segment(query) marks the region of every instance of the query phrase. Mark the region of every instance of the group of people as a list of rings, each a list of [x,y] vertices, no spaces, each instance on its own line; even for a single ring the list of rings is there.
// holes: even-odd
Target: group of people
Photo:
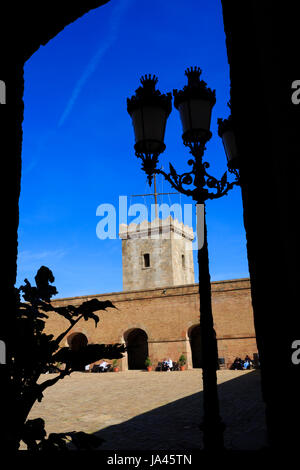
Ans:
[[[244,360],[240,359],[242,358],[236,357],[233,363],[230,368],[232,370],[245,370],[253,368],[253,361],[247,354]]]
[[[171,358],[167,358],[169,359],[164,359],[162,363],[162,370],[165,371],[171,371],[173,368],[173,360],[172,362]]]
[[[91,368],[91,372],[107,372],[109,370],[110,366],[111,365],[104,360],[98,365],[94,365],[92,369]],[[90,370],[90,365],[86,365],[85,368],[85,370],[89,372]]]

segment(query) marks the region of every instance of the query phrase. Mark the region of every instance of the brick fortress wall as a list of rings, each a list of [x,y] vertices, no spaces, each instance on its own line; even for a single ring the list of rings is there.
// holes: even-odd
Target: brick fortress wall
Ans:
[[[136,328],[143,329],[147,333],[149,355],[154,365],[166,357],[170,357],[176,362],[181,354],[187,355],[187,367],[192,369],[192,358],[189,334],[195,326],[199,324],[199,296],[197,283],[188,285],[152,289],[59,299],[52,302],[57,306],[69,305],[78,305],[87,300],[94,298],[101,300],[110,299],[118,309],[109,309],[105,312],[100,312],[100,321],[96,329],[94,322],[81,320],[69,333],[80,332],[86,335],[89,343],[124,343],[127,333]],[[219,356],[224,358],[226,367],[230,366],[236,356],[244,358],[246,354],[252,356],[257,350],[253,320],[249,279],[239,279],[235,280],[212,282],[212,303],[215,329],[217,337]],[[47,321],[46,332],[56,336],[68,327],[68,322],[54,314],[50,314]],[[120,362],[120,370],[128,370],[128,361],[126,355]],[[65,338],[60,346],[68,345]]]

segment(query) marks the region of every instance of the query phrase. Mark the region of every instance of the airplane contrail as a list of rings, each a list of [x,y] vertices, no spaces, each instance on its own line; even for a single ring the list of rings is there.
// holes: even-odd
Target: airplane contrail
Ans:
[[[85,69],[81,76],[77,82],[73,90],[70,98],[60,118],[58,124],[58,128],[63,124],[70,113],[84,85],[88,79],[94,71],[103,57],[107,51],[113,44],[116,40],[123,13],[125,12],[132,0],[119,0],[111,15],[110,31],[107,39],[105,44],[101,44],[96,53],[92,58]]]

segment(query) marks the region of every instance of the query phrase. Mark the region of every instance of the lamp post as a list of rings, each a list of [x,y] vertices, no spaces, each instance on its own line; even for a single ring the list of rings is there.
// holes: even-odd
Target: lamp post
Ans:
[[[193,198],[197,205],[202,204],[204,209],[204,241],[202,247],[198,248],[200,310],[200,323],[202,356],[203,384],[203,402],[204,414],[201,429],[203,430],[204,448],[208,450],[220,450],[224,448],[223,433],[225,427],[220,417],[217,387],[217,378],[218,358],[217,343],[213,323],[211,300],[211,292],[205,211],[205,200],[223,197],[237,183],[227,181],[227,172],[225,172],[220,181],[207,173],[208,163],[203,161],[205,146],[212,135],[210,131],[211,112],[216,100],[214,91],[210,90],[204,81],[200,80],[201,70],[197,67],[192,67],[185,72],[189,82],[181,91],[173,90],[174,106],[179,111],[183,130],[182,138],[184,145],[188,147],[192,156],[187,162],[191,170],[179,175],[170,162],[169,173],[157,168],[159,154],[165,150],[164,135],[167,118],[171,111],[171,94],[162,95],[155,87],[157,80],[156,76],[147,75],[141,79],[142,87],[137,88],[135,96],[127,100],[127,109],[132,119],[135,136],[135,155],[142,160],[142,169],[146,172],[150,186],[154,174],[160,174],[179,192]]]

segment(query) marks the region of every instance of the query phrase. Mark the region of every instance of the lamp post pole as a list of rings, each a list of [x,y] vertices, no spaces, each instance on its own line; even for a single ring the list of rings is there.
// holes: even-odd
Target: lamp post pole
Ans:
[[[202,229],[202,246],[200,246],[198,240],[198,265],[199,279],[198,283],[200,302],[200,328],[202,355],[203,398],[203,421],[200,427],[203,432],[203,441],[205,450],[222,450],[224,446],[223,432],[225,428],[220,416],[219,402],[217,388],[218,353],[216,336],[213,326],[213,319],[211,297],[211,285],[209,267],[206,215],[206,208],[205,199],[201,199],[201,193],[205,184],[204,167],[203,169],[202,156],[205,151],[201,149],[196,158],[198,167],[194,182],[199,192],[197,204],[203,204],[203,217],[200,219],[204,222],[202,227],[197,227],[198,235]],[[198,216],[197,218],[197,225],[201,223]]]
[[[198,235],[202,230],[202,247],[199,243],[199,234],[198,237],[198,264],[199,280],[198,284],[200,301],[200,325],[202,364],[203,390],[203,421],[200,427],[203,432],[203,442],[205,450],[224,450],[224,444],[223,434],[225,427],[220,416],[220,412],[217,385],[218,353],[216,336],[213,325],[213,319],[211,297],[211,285],[209,267],[206,216],[206,209],[205,202],[211,195],[206,188],[206,171],[207,163],[203,163],[203,157],[205,149],[205,138],[203,144],[189,145],[194,160],[192,172],[194,176],[193,183],[195,187],[192,196],[196,200],[197,206],[202,205],[203,215],[201,218],[203,225],[197,228]],[[226,194],[230,187],[228,186],[222,195]],[[197,218],[197,225],[201,223],[198,216]],[[207,135],[207,141],[211,136]],[[213,180],[209,185],[212,186]]]
[[[238,181],[228,182],[226,171],[220,180],[207,173],[208,163],[203,161],[205,146],[212,135],[209,129],[210,124],[211,110],[215,102],[215,92],[207,88],[206,83],[199,80],[201,69],[195,68],[187,69],[188,85],[181,91],[174,90],[174,105],[180,112],[184,132],[182,136],[184,145],[188,147],[193,158],[187,160],[191,170],[180,175],[176,171],[170,162],[169,167],[169,173],[157,168],[159,154],[165,150],[164,137],[165,127],[167,118],[171,111],[171,94],[163,95],[154,87],[157,82],[157,77],[146,76],[141,79],[144,88],[140,87],[136,91],[136,95],[127,100],[127,110],[132,118],[136,141],[135,148],[136,156],[142,160],[142,168],[147,175],[150,186],[154,175],[158,174],[163,175],[175,190],[187,196],[191,196],[197,205],[203,205],[204,214],[203,237],[203,245],[198,247],[199,287],[200,303],[200,325],[203,379],[203,422],[200,426],[203,432],[203,441],[205,450],[224,450],[223,432],[225,427],[220,416],[217,386],[218,353],[216,336],[214,331],[211,298],[211,291],[205,210],[205,202],[209,199],[217,199],[227,194]],[[190,190],[190,184],[195,187]]]
[[[218,354],[216,337],[214,332],[211,299],[211,291],[209,267],[205,205],[204,203],[204,242],[202,248],[198,250],[199,287],[200,305],[200,327],[202,354],[203,398],[203,421],[201,428],[203,432],[204,448],[208,450],[220,449],[224,449],[223,433],[225,426],[221,421],[217,388],[217,376],[216,372],[218,361]]]
[[[188,162],[193,167],[191,171],[182,175],[175,173],[171,163],[169,175],[160,169],[154,169],[153,174],[162,174],[169,183],[179,192],[186,195],[191,195],[198,205],[203,205],[203,226],[196,231],[202,230],[203,236],[203,245],[198,247],[199,292],[200,302],[200,325],[203,385],[203,420],[200,427],[203,433],[204,450],[224,450],[224,444],[223,433],[226,425],[221,420],[217,386],[218,351],[215,331],[213,325],[213,319],[211,297],[211,283],[210,278],[205,204],[207,199],[215,199],[224,196],[237,182],[228,183],[226,172],[220,182],[205,171],[209,166],[208,162],[203,162],[206,141],[210,139],[211,135],[207,133],[201,143],[191,144],[185,142],[194,158]],[[184,188],[183,184],[188,185],[193,182],[195,188],[191,190]],[[215,189],[218,192],[210,192],[205,186]],[[197,224],[201,223],[197,217]]]

